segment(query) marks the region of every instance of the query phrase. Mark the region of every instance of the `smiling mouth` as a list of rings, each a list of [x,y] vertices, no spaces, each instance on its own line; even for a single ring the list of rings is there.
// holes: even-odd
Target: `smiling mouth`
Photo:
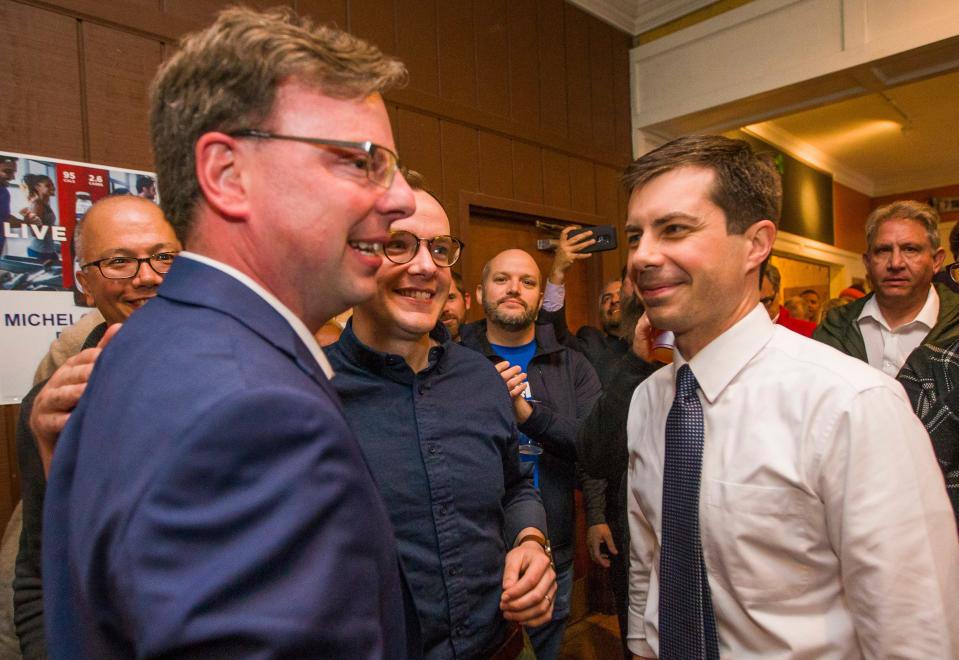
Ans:
[[[354,249],[369,256],[378,256],[382,254],[383,248],[383,242],[365,241],[349,241],[348,244]]]
[[[640,288],[641,295],[649,295],[658,293],[674,287],[678,284],[676,283],[665,282],[661,283],[643,284]]]
[[[148,296],[150,297],[139,298],[126,301],[131,306],[137,308],[141,307],[155,296]]]
[[[421,290],[409,289],[400,289],[396,292],[402,296],[411,298],[417,300],[428,301],[432,300],[434,296],[434,292]]]

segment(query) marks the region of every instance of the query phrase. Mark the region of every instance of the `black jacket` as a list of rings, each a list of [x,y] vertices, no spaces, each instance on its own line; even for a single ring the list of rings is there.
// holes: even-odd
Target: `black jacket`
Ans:
[[[613,371],[620,360],[629,350],[629,345],[626,341],[591,326],[582,326],[575,335],[570,333],[566,320],[566,307],[553,311],[540,310],[536,323],[552,325],[558,342],[583,354],[595,369],[603,387],[607,388]]]
[[[14,598],[14,620],[23,656],[27,660],[40,660],[48,657],[45,639],[41,561],[42,517],[46,480],[35,438],[28,424],[34,399],[48,381],[44,380],[33,387],[22,401],[16,433],[17,453],[19,462],[23,508],[23,523],[13,582]],[[107,323],[101,323],[92,330],[80,350],[96,347],[108,327]]]
[[[575,521],[573,493],[576,475],[576,439],[579,427],[601,393],[600,384],[593,368],[582,355],[559,344],[550,326],[536,324],[537,349],[528,367],[528,380],[538,402],[533,404],[533,411],[529,419],[518,427],[521,432],[543,445],[544,451],[540,460],[540,479],[541,495],[547,515],[548,530],[556,563],[562,565],[573,559]],[[461,327],[461,344],[492,358],[495,354],[487,338],[486,320]]]

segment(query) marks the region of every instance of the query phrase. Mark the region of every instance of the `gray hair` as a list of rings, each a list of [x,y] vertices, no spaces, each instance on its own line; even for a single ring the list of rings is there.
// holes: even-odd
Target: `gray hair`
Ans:
[[[927,204],[912,200],[899,200],[875,209],[867,218],[865,228],[867,243],[867,250],[871,251],[880,225],[886,221],[896,219],[903,219],[916,221],[923,225],[933,251],[937,251],[940,246],[940,239],[938,229],[940,219],[937,211]]]

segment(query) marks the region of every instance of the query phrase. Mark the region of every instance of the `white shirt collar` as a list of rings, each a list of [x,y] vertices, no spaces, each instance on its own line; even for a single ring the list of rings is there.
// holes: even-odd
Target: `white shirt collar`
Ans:
[[[760,302],[750,313],[707,345],[688,362],[707,401],[713,403],[722,391],[760,350],[766,345],[773,335],[775,328],[764,306]],[[674,353],[674,377],[680,366],[687,362],[678,349]]]
[[[185,251],[178,253],[177,258],[189,258],[216,269],[234,278],[257,294],[285,319],[310,352],[328,379],[332,379],[334,372],[329,362],[315,338],[297,316],[277,298],[247,275],[233,267],[204,255]]]
[[[934,286],[930,285],[926,300],[922,308],[914,319],[900,327],[904,327],[913,323],[919,323],[930,329],[934,327],[938,321],[939,309],[939,297]],[[877,299],[874,294],[866,302],[857,320],[872,319],[888,331],[892,331],[878,305]]]

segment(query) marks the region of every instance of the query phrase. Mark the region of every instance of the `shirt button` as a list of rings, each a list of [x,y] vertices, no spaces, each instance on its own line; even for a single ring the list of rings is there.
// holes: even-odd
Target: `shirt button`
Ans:
[[[435,444],[431,443],[428,446],[428,450],[430,454],[435,454],[437,451]]]
[[[440,511],[441,515],[446,515],[448,512],[448,506],[444,504],[440,507]]]
[[[456,626],[454,630],[454,634],[458,636],[463,636],[464,632],[464,630],[463,626]]]
[[[448,575],[453,576],[457,575],[458,571],[456,567],[450,567],[448,570]]]

